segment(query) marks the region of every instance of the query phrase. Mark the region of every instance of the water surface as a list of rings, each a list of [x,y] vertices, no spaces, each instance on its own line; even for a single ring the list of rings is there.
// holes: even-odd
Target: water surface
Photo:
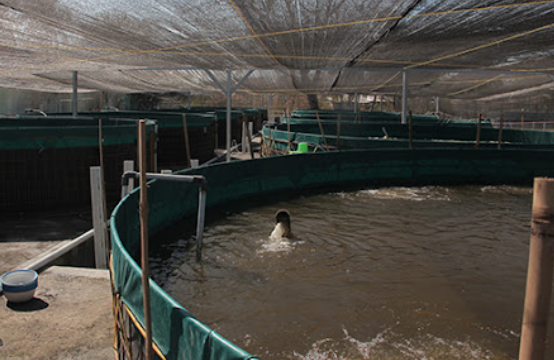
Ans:
[[[174,240],[154,251],[151,259],[154,278],[169,294],[202,321],[245,350],[264,359],[517,359],[529,244],[532,189],[524,187],[469,187],[384,188],[310,196],[250,209],[210,223],[206,229],[203,262],[196,264],[185,225],[163,235]],[[278,208],[286,208],[292,213],[292,228],[295,238],[291,240],[272,240],[268,238],[274,226],[274,214]]]

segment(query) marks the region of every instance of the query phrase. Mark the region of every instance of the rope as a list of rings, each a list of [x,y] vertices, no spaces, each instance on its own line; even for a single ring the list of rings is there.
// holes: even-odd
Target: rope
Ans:
[[[262,46],[269,55],[279,66],[284,67],[284,65],[279,62],[259,36],[255,31],[250,24],[243,15],[236,5],[233,0],[229,0],[229,1],[234,8],[245,24],[250,30],[255,37],[256,39]]]
[[[235,37],[230,38],[200,42],[189,44],[172,46],[149,50],[113,49],[106,49],[79,47],[59,46],[41,46],[35,45],[32,47],[43,48],[52,48],[81,50],[110,51],[124,52],[123,54],[109,55],[95,57],[88,59],[81,59],[57,63],[1,70],[0,73],[22,70],[39,69],[60,65],[65,65],[130,56],[153,53],[158,53],[172,50],[231,42],[268,37],[336,28],[347,27],[371,23],[383,22],[402,19],[402,16],[387,17],[324,25],[259,34]],[[528,6],[540,5],[554,2],[554,0],[544,0],[525,3],[507,4],[478,8],[462,9],[438,12],[425,13],[410,15],[406,15],[405,18],[427,17],[476,12]],[[414,67],[430,64],[451,57],[458,56],[462,54],[480,49],[482,47],[477,47],[447,57],[443,57],[425,62],[411,65]],[[523,34],[501,40],[485,47],[492,46],[518,37],[527,35],[534,32],[543,30],[554,25],[552,24],[527,32]],[[25,45],[16,45],[4,44],[4,46],[13,47],[25,47]]]
[[[448,55],[442,56],[438,58],[430,60],[418,64],[410,65],[404,69],[409,69],[414,68],[420,66],[428,65],[436,62],[451,58],[466,54],[472,52],[480,50],[496,45],[526,36],[544,30],[554,27],[554,23],[552,23],[547,25],[524,32],[511,36],[495,41],[481,45],[468,49],[461,51]]]
[[[454,92],[447,94],[447,96],[451,96],[456,95],[470,91],[483,86],[489,83],[497,80],[503,77],[505,75],[503,74],[496,76],[471,87]]]

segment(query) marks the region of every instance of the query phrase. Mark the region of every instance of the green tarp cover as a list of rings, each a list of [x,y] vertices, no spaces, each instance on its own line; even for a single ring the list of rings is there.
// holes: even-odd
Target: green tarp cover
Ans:
[[[39,117],[41,118],[24,118],[16,119],[12,118],[0,119],[0,149],[35,149],[58,148],[93,147],[99,147],[99,121],[86,118],[79,118],[75,119],[69,118]],[[136,144],[138,127],[136,121],[117,121],[102,120],[103,145]],[[155,122],[147,121],[147,137],[155,131]]]
[[[221,205],[255,198],[264,199],[271,194],[299,194],[315,188],[328,189],[332,187],[343,189],[347,186],[362,186],[482,184],[531,184],[535,176],[554,176],[554,169],[551,165],[554,150],[518,150],[474,149],[455,150],[446,148],[431,149],[404,149],[336,151],[311,154],[300,154],[216,164],[179,172],[183,174],[201,174],[207,179],[207,211]],[[168,296],[160,287],[151,281],[152,301],[153,339],[167,359],[189,359],[193,360],[214,359],[250,359],[251,355],[232,344],[208,328]],[[141,270],[132,256],[138,258],[140,250],[140,233],[138,203],[139,191],[134,191],[117,206],[111,217],[111,227],[115,286],[125,303],[139,320],[143,324]],[[198,185],[185,183],[152,181],[148,187],[149,211],[149,231],[151,235],[188,216],[196,216],[198,201]]]

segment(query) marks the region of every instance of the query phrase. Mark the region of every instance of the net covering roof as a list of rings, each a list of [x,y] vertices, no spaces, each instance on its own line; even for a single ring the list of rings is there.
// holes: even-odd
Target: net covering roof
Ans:
[[[184,91],[196,93],[220,91],[205,69],[209,70],[224,85],[227,80],[227,70],[232,70],[232,81],[235,85],[250,70],[255,70],[242,84],[239,90],[252,92],[359,93],[400,94],[402,89],[402,70],[407,71],[408,88],[411,95],[463,98],[490,98],[511,94],[554,91],[554,1],[388,0],[264,0],[250,1],[228,0],[0,0],[0,87],[55,91],[70,91],[73,71],[78,71],[80,89],[92,89],[125,93]]]

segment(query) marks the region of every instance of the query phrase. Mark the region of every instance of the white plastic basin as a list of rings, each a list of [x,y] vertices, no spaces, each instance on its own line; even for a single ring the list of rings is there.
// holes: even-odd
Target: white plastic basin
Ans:
[[[0,287],[8,301],[16,303],[25,302],[31,300],[34,296],[35,291],[38,285],[38,273],[33,270],[16,270],[5,273],[0,279]]]

